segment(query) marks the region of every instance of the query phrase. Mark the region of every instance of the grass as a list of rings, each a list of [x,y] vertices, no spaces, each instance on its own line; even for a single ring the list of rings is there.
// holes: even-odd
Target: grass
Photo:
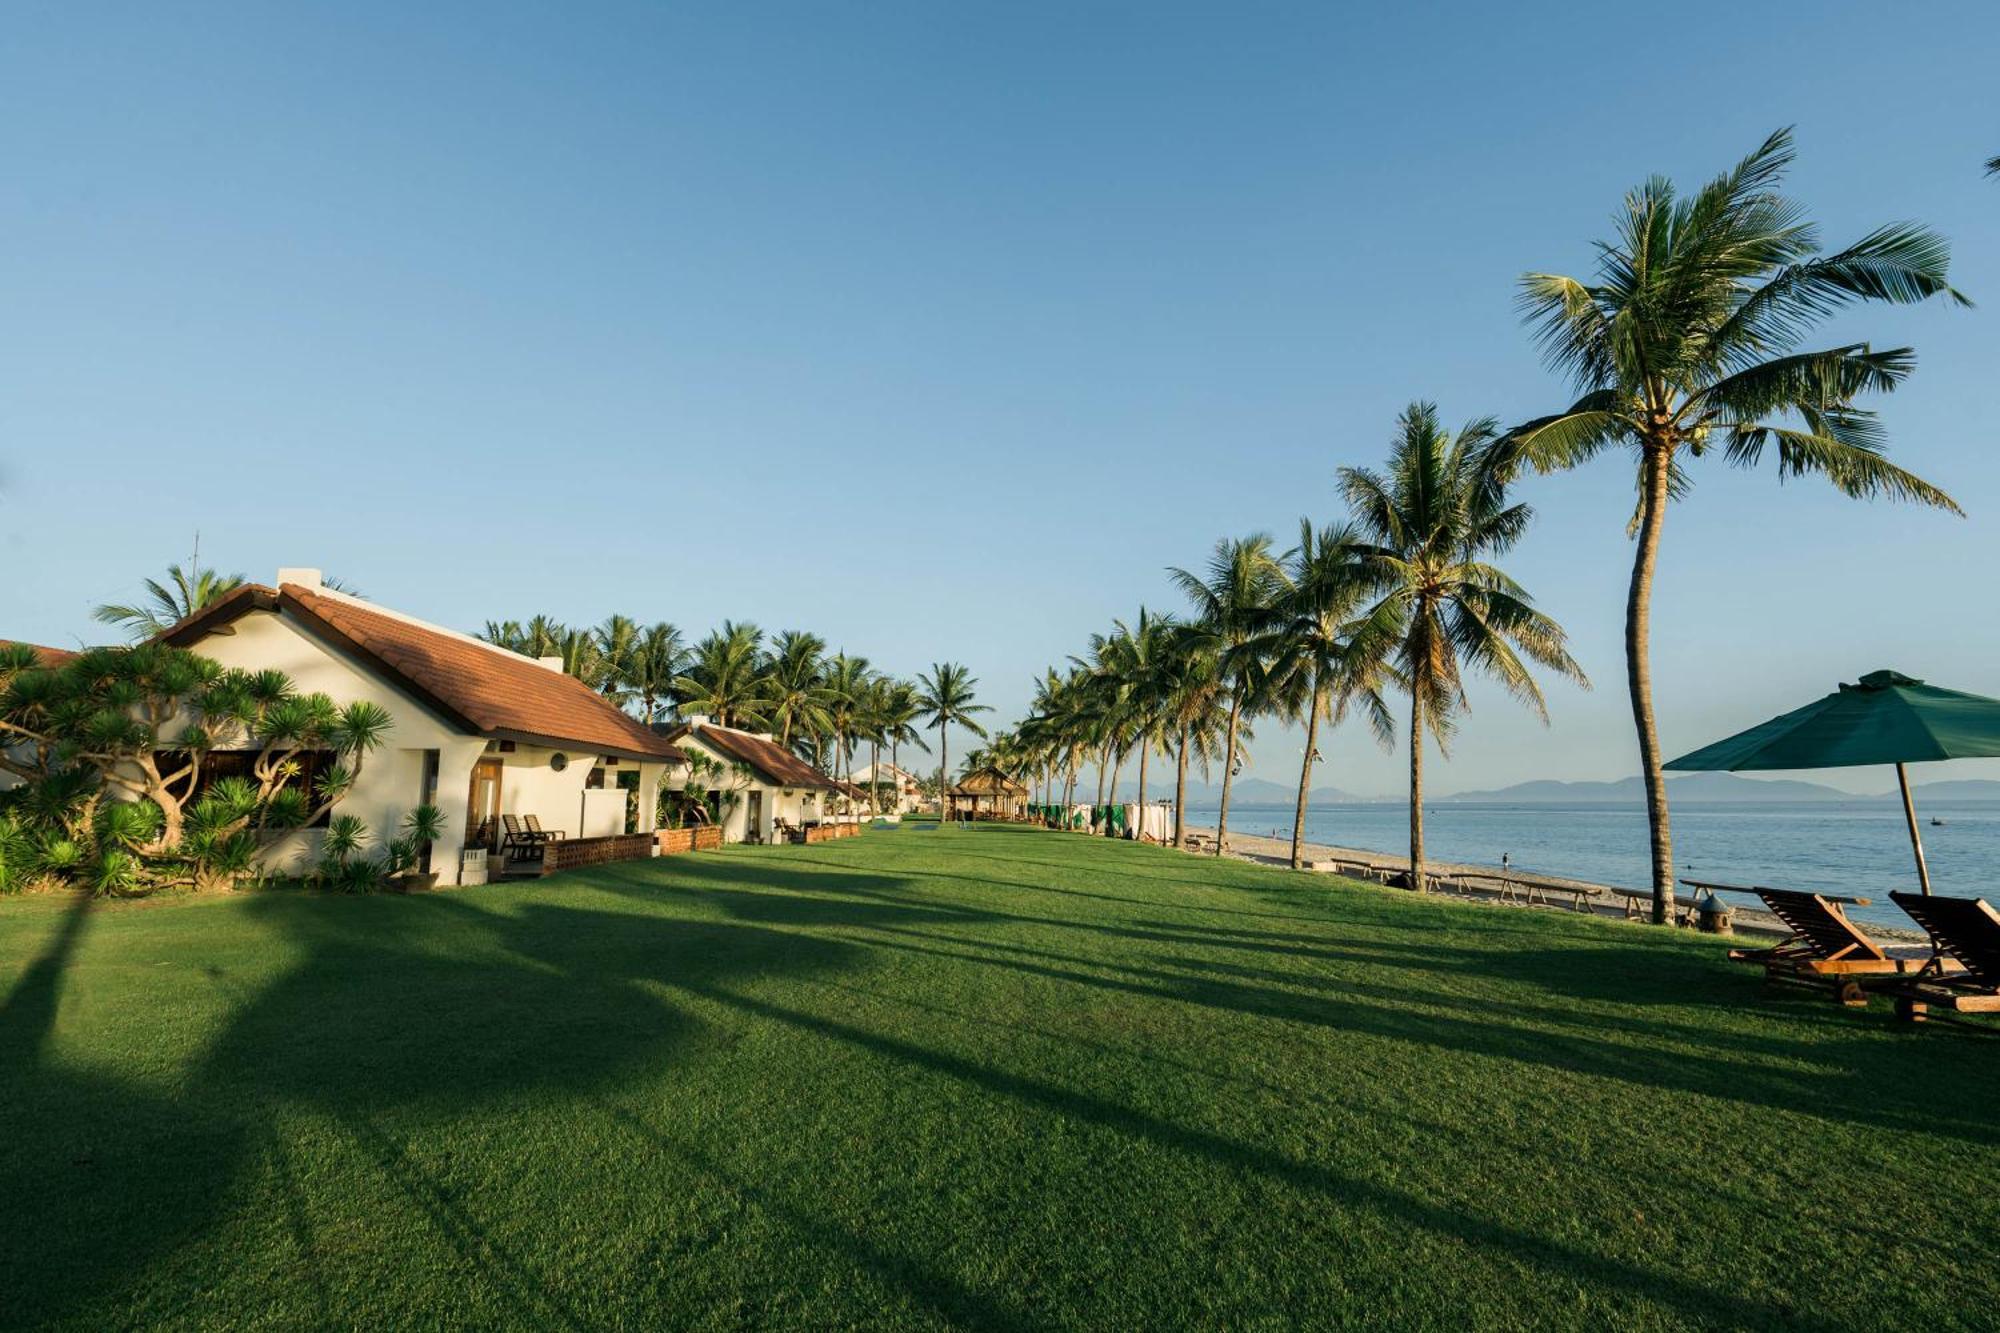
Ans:
[[[1979,1033],[1895,1029],[1884,1014],[1770,997],[1712,941],[1586,918],[1470,906],[1082,837],[992,827],[885,831],[814,847],[729,850],[413,898],[270,894],[81,910],[48,899],[0,902],[0,1201],[0,1324],[263,1326],[1042,1327],[1976,1327],[2000,1304],[1990,1240],[2000,1229],[2000,1049]]]

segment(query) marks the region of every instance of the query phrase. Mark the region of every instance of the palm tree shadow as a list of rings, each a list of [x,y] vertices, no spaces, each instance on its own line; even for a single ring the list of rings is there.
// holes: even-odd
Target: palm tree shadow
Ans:
[[[692,922],[534,903],[509,913],[449,895],[368,901],[272,894],[241,906],[288,944],[299,962],[246,996],[172,1097],[69,1066],[43,1052],[65,971],[73,962],[85,914],[75,912],[9,994],[0,1027],[9,1057],[0,1198],[38,1220],[36,1245],[0,1247],[0,1290],[7,1292],[7,1321],[36,1324],[99,1312],[111,1324],[141,1277],[219,1226],[239,1185],[263,1161],[289,1215],[286,1223],[310,1281],[323,1281],[323,1255],[267,1125],[287,1108],[327,1116],[458,1252],[500,1303],[528,1324],[575,1324],[547,1281],[481,1231],[399,1147],[383,1124],[468,1115],[539,1091],[584,1093],[613,1085],[634,1069],[674,1060],[703,1037],[703,1025],[656,984],[663,980],[702,986],[766,974],[827,974],[858,963],[860,950],[835,940],[743,922]]]

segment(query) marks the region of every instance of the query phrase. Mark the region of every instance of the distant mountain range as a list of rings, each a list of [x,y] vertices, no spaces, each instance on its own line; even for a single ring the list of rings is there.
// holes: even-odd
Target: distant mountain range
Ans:
[[[1671,800],[1720,803],[1831,802],[1894,799],[1893,788],[1874,796],[1847,792],[1824,784],[1792,779],[1761,779],[1720,772],[1669,776],[1668,789]],[[1426,795],[1426,804],[1643,804],[1643,783],[1636,775],[1623,780],[1590,782],[1530,781],[1498,789]],[[2000,780],[1960,779],[1919,784],[1912,789],[1918,801],[2000,801]],[[1231,784],[1232,805],[1288,805],[1296,800],[1296,788],[1261,778],[1245,778]],[[1329,787],[1311,790],[1312,804],[1402,802],[1402,795],[1365,797]],[[1212,806],[1220,800],[1220,785],[1189,783],[1189,806]],[[1147,796],[1154,799],[1173,797],[1171,769],[1164,783],[1156,785],[1149,776]],[[1137,784],[1121,780],[1121,799],[1135,799]],[[1096,793],[1079,782],[1079,798],[1087,801]]]
[[[1756,779],[1720,771],[1668,777],[1670,800],[1722,803],[1869,801],[1894,797],[1893,789],[1874,796],[1852,793],[1822,784],[1794,779]],[[1494,790],[1464,792],[1436,797],[1438,803],[1541,804],[1595,803],[1637,805],[1644,803],[1643,781],[1636,776],[1613,782],[1532,781]],[[1912,791],[1918,799],[1958,801],[2000,800],[2000,780],[1950,780],[1916,785]]]

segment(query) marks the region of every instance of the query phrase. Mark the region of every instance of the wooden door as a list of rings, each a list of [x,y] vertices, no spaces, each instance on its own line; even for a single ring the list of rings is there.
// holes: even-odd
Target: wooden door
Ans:
[[[502,786],[503,762],[497,758],[484,758],[475,762],[471,777],[466,832],[468,845],[473,845],[483,823],[487,829],[486,843],[490,851],[497,845]]]

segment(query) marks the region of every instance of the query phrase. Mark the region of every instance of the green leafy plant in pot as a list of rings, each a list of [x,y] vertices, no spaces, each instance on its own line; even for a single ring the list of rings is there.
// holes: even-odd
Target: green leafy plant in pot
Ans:
[[[425,849],[443,835],[443,816],[435,806],[426,804],[417,807],[405,816],[401,833],[389,843],[386,853],[386,871],[390,882],[402,892],[425,891],[435,887],[439,873],[418,869]]]

